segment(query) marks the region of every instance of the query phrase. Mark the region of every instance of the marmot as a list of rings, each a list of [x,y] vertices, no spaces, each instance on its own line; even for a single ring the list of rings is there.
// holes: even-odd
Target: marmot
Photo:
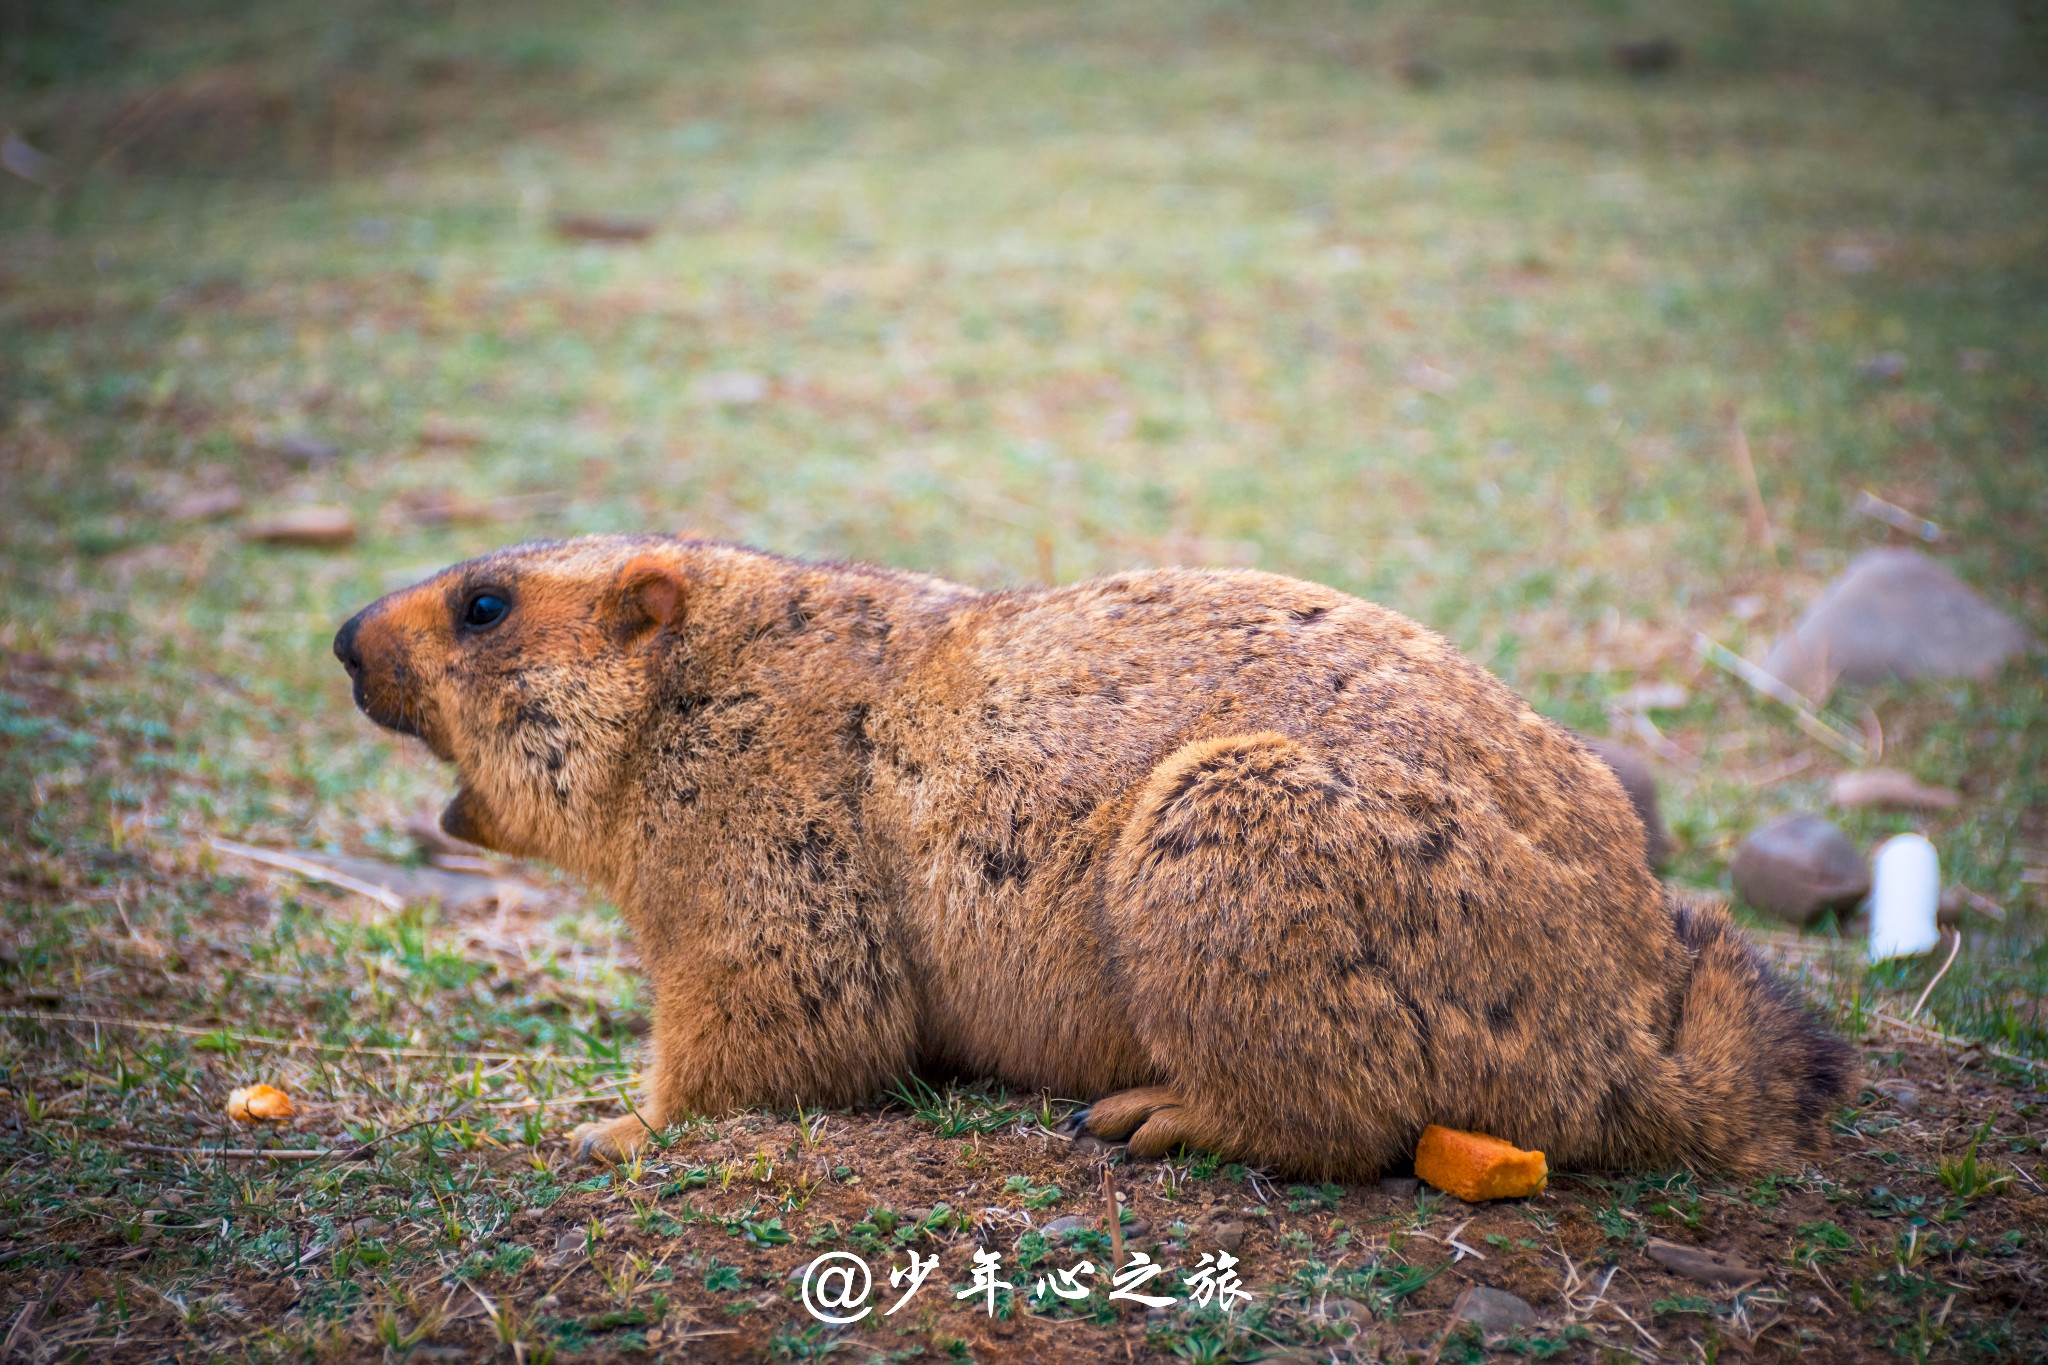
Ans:
[[[617,1159],[672,1119],[756,1107],[849,1106],[923,1066],[1091,1102],[1082,1126],[1144,1158],[1190,1147],[1289,1175],[1360,1180],[1406,1160],[1425,1124],[1485,1131],[1576,1169],[1700,1167],[1749,1174],[1786,1166],[1821,1147],[1826,1114],[1854,1082],[1855,1060],[1762,965],[1720,909],[1667,892],[1648,870],[1642,825],[1611,770],[1441,637],[1393,612],[1328,588],[1256,571],[1131,571],[1061,588],[983,592],[919,574],[853,564],[810,564],[707,540],[618,536],[522,545],[456,566],[361,611],[334,640],[362,711],[456,765],[460,790],[442,818],[451,835],[572,869],[614,896],[639,942],[654,997],[652,1050],[638,1112],[576,1130],[580,1152]]]

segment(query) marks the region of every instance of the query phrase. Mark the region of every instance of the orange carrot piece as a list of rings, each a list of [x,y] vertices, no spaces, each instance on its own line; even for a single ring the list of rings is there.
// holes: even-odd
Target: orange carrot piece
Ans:
[[[1547,1180],[1547,1163],[1542,1151],[1525,1151],[1488,1135],[1430,1125],[1423,1131],[1416,1150],[1415,1173],[1420,1179],[1467,1202],[1525,1197],[1543,1190]]]

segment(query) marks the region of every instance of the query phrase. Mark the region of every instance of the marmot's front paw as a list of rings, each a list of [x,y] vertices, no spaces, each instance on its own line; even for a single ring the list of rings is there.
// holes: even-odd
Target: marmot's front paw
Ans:
[[[636,1115],[628,1114],[611,1120],[584,1123],[573,1129],[569,1140],[574,1159],[611,1164],[628,1160],[650,1136],[649,1126]]]

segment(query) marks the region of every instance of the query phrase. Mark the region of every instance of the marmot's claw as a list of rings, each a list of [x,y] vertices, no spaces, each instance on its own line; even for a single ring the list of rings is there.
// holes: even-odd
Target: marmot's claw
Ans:
[[[1088,1134],[1087,1121],[1094,1106],[1090,1105],[1079,1108],[1062,1120],[1053,1131],[1056,1135],[1070,1139],[1076,1139]]]
[[[604,1122],[589,1122],[577,1126],[571,1133],[569,1138],[573,1162],[608,1165],[619,1159],[608,1133],[609,1124]]]

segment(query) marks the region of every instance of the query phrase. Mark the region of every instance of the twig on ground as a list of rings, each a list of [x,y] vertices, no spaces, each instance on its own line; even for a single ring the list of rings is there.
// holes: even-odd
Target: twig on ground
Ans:
[[[338,1159],[349,1160],[367,1159],[376,1147],[394,1138],[399,1137],[424,1127],[448,1123],[466,1112],[475,1102],[473,1097],[444,1114],[422,1119],[367,1140],[341,1152]]]
[[[1730,411],[1731,453],[1745,488],[1750,536],[1775,560],[1777,551],[1776,537],[1770,521],[1747,438],[1739,413]]]
[[[231,1032],[222,1028],[210,1028],[107,1016],[50,1011],[0,1010],[0,1018],[29,1022],[86,1024],[196,1037],[217,1037],[240,1045],[288,1050],[429,1060],[503,1062],[558,1066],[601,1066],[617,1064],[594,1059],[577,1059],[552,1055],[493,1052],[463,1052],[428,1049],[326,1043],[303,1039],[283,1039]]]
[[[1871,1010],[1871,1018],[1887,1025],[1948,1046],[1964,1049],[1976,1047],[2009,1062],[2033,1069],[2048,1069],[2048,1060],[2027,1057],[1985,1042],[1957,1037],[1926,1025],[1916,1023],[1879,1010]]]
[[[1860,491],[1853,505],[1855,511],[1870,517],[1927,543],[1938,541],[1942,534],[1940,526],[1880,497],[1866,489]]]
[[[1728,672],[1753,690],[1788,708],[1802,731],[1857,765],[1869,762],[1869,748],[1865,743],[1824,718],[1790,685],[1711,639],[1703,633],[1696,633],[1694,642],[1701,657]]]
[[[1110,1238],[1112,1255],[1112,1271],[1121,1270],[1124,1260],[1124,1247],[1121,1223],[1121,1209],[1118,1201],[1113,1170],[1105,1166],[1103,1173],[1103,1194],[1106,1204],[1107,1230]]]
[[[33,1336],[35,1326],[68,1287],[79,1272],[77,1266],[67,1266],[48,1291],[38,1299],[32,1299],[25,1303],[9,1329],[4,1340],[0,1340],[0,1361],[12,1359],[19,1335],[26,1333]]]
[[[355,1155],[359,1148],[308,1149],[294,1148],[230,1148],[190,1147],[123,1141],[118,1144],[123,1150],[154,1154],[237,1160],[277,1159],[284,1160],[359,1159]]]
[[[520,1100],[487,1102],[478,1107],[488,1110],[544,1109],[554,1107],[571,1107],[590,1104],[605,1104],[614,1103],[619,1099],[616,1092],[549,1098],[529,1098]]]
[[[288,853],[256,847],[217,837],[208,839],[208,846],[213,850],[297,875],[303,879],[331,885],[368,898],[393,911],[403,910],[405,899],[385,888]]]
[[[1907,1015],[1908,1019],[1917,1018],[1932,992],[1956,960],[1963,937],[1960,930],[1956,930],[1949,954],[1942,966],[1929,981]]]
[[[1662,1351],[1662,1343],[1645,1329],[1636,1320],[1617,1304],[1609,1303],[1605,1305],[1631,1327],[1655,1350]]]
[[[2004,922],[2008,916],[2005,908],[2000,904],[1967,887],[1960,887],[1960,893],[1971,909],[1995,921]]]
[[[1486,1260],[1486,1256],[1459,1239],[1460,1235],[1472,1220],[1467,1218],[1443,1238],[1444,1243],[1455,1250],[1453,1263],[1467,1255],[1479,1260]]]

